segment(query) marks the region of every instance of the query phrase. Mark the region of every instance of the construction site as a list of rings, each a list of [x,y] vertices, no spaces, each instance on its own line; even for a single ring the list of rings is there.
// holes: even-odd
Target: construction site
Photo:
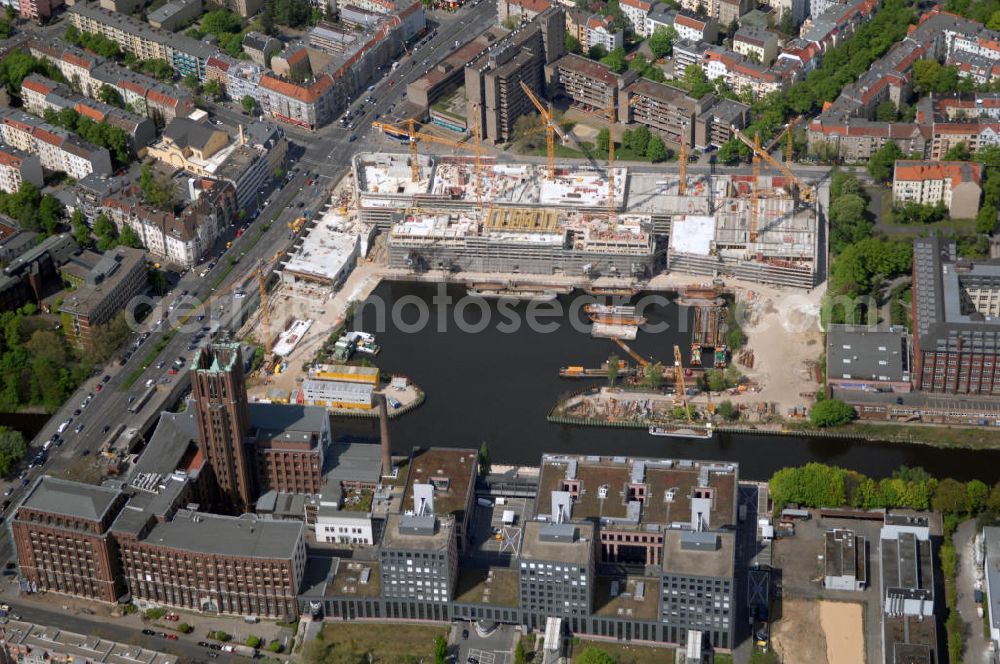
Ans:
[[[548,164],[502,162],[484,155],[478,143],[452,141],[417,129],[413,122],[405,126],[375,124],[388,136],[408,143],[408,153],[358,153],[352,165],[358,220],[384,232],[389,266],[409,270],[574,276],[589,279],[619,277],[642,282],[662,272],[671,271],[810,289],[822,280],[817,259],[821,251],[815,189],[797,177],[765,148],[736,131],[755,154],[751,175],[688,175],[686,153],[675,172],[615,165],[611,154],[606,165],[594,163],[557,168],[551,150]],[[417,150],[424,143],[441,144],[473,155],[431,155]]]

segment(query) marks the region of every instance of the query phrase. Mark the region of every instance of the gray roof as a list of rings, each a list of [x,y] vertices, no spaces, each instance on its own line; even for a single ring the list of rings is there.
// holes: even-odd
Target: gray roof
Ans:
[[[888,381],[901,382],[910,380],[909,353],[905,329],[899,326],[885,330],[865,328],[848,325],[829,325],[828,330],[827,372],[830,379],[845,380]]]
[[[526,560],[562,562],[584,566],[588,565],[594,555],[594,524],[584,522],[560,525],[534,520],[525,524],[522,538],[521,557]],[[575,538],[571,541],[556,541],[543,535],[552,533],[554,525],[557,530],[567,530],[566,526],[575,530]]]
[[[195,553],[268,559],[290,559],[294,557],[297,547],[303,536],[304,525],[301,521],[281,520],[263,520],[248,514],[237,517],[223,516],[185,510],[179,510],[170,521],[156,524],[144,539],[145,543],[189,551]]]
[[[223,133],[206,123],[197,121],[184,117],[176,117],[164,129],[163,135],[172,140],[180,147],[192,147],[201,149],[205,146],[215,133]]]
[[[914,293],[916,309],[915,330],[921,352],[970,350],[975,352],[1000,353],[1000,319],[979,314],[964,307],[964,285],[971,284],[988,289],[1000,290],[1000,261],[973,262],[957,258],[956,243],[934,237],[915,239],[914,244]]]
[[[121,490],[70,481],[46,475],[39,478],[22,501],[21,506],[45,512],[95,521],[101,521],[121,494]]]
[[[713,531],[711,535],[718,535],[717,546],[706,549],[696,549],[683,546],[685,539],[689,539],[691,531],[687,531],[688,537],[685,537],[685,531],[671,528],[667,530],[664,539],[664,546],[662,568],[664,574],[675,574],[724,578],[731,578],[734,574],[735,546],[735,534],[731,531]]]
[[[284,433],[294,432],[311,434],[329,430],[329,414],[323,407],[279,404],[248,403],[250,426],[258,430],[258,437],[274,438]]]
[[[175,471],[192,441],[198,438],[197,424],[194,417],[193,402],[189,401],[185,410],[180,413],[162,412],[152,436],[134,467],[133,478],[142,473],[150,473],[167,474]]]

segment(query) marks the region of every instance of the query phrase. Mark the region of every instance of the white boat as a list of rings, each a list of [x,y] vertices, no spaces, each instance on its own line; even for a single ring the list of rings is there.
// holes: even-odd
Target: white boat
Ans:
[[[678,427],[666,427],[654,425],[649,426],[648,431],[650,435],[657,436],[688,438],[696,438],[707,439],[712,437],[712,426],[709,422],[704,428]]]

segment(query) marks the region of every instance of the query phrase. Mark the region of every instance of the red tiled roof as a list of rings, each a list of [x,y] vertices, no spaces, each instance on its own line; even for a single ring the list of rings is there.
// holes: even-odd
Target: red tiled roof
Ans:
[[[678,14],[675,19],[675,24],[680,24],[693,29],[701,31],[705,29],[707,22],[696,18],[687,16],[682,14]]]
[[[6,151],[0,150],[0,165],[16,168],[20,168],[22,162],[22,158]]]
[[[230,63],[224,60],[212,56],[207,59],[206,64],[206,68],[214,68],[219,70],[228,72],[230,67]]]
[[[45,95],[51,92],[54,88],[53,86],[49,86],[42,82],[28,79],[24,79],[22,83],[22,88],[26,88],[40,94]]]
[[[636,8],[647,12],[651,9],[652,3],[645,0],[620,0],[620,4]]]
[[[981,181],[982,165],[976,162],[946,161],[917,161],[899,160],[895,162],[894,175],[894,180],[913,181],[942,180],[949,180],[952,187],[959,185],[964,181],[969,181],[978,185]]]
[[[304,86],[289,82],[268,74],[261,76],[259,87],[270,90],[305,103],[315,103],[321,95],[333,86],[333,80],[327,75],[320,76],[312,85]]]
[[[512,0],[512,3],[521,7],[524,11],[532,13],[540,13],[548,9],[552,6],[550,0]]]
[[[104,113],[97,109],[80,102],[79,102],[74,105],[74,109],[80,114],[98,122],[104,121],[105,117]]]
[[[149,90],[147,97],[148,101],[167,107],[173,107],[178,104],[178,100],[165,94],[159,92],[155,90]]]

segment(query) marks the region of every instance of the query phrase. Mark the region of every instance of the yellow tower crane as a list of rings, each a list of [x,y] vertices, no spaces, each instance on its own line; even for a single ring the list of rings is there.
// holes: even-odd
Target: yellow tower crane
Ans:
[[[758,229],[760,173],[760,160],[759,155],[761,151],[759,133],[755,133],[753,145],[751,147],[753,151],[752,162],[751,205],[751,214],[749,232],[749,242],[754,243],[757,239]]]
[[[616,221],[615,206],[615,178],[613,166],[615,157],[615,143],[616,107],[614,94],[606,109],[609,125],[608,162],[608,194],[607,205],[609,221],[614,224]],[[638,97],[629,97],[624,103],[624,107],[626,111],[635,101]]]
[[[758,136],[756,142],[752,141],[742,133],[736,126],[732,127],[735,136],[754,151],[755,156],[758,156],[765,161],[769,165],[783,174],[797,188],[801,200],[807,203],[813,203],[815,196],[815,191],[813,187],[807,184],[796,176],[787,165],[783,164],[770,155],[768,152],[760,148]]]
[[[555,165],[554,144],[555,134],[559,135],[560,139],[565,143],[568,139],[556,123],[551,103],[546,108],[527,85],[521,80],[520,85],[538,111],[545,125],[546,133],[547,163],[547,176],[549,180],[554,180],[554,176]]]
[[[674,359],[675,387],[677,391],[677,396],[680,400],[683,406],[689,424],[692,423],[692,419],[687,397],[687,391],[684,376],[684,372],[682,364],[682,359],[680,347],[674,344]]]
[[[263,328],[264,334],[265,354],[265,358],[270,358],[272,351],[267,283],[270,271],[276,264],[282,252],[278,250],[266,264],[262,259],[256,270],[256,274],[260,296],[260,302]]]
[[[482,173],[479,116],[477,111],[474,116],[473,145],[441,137],[417,129],[418,122],[412,118],[408,119],[403,126],[373,121],[370,125],[387,133],[408,138],[410,155],[412,181],[416,183],[419,179],[419,168],[417,143],[420,141],[437,143],[458,149],[472,151],[475,156],[474,166],[475,174],[475,192],[478,209],[482,207]]]

